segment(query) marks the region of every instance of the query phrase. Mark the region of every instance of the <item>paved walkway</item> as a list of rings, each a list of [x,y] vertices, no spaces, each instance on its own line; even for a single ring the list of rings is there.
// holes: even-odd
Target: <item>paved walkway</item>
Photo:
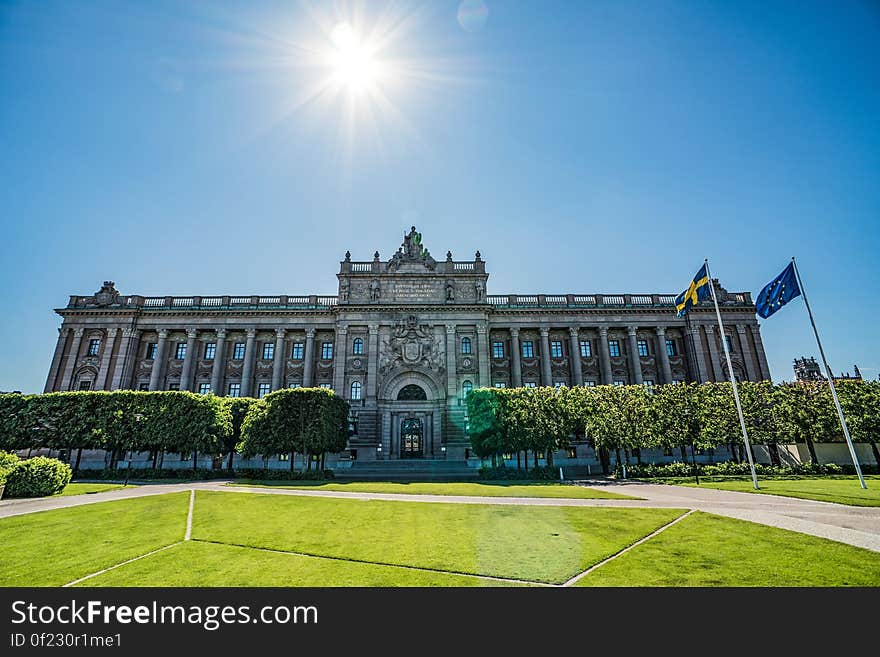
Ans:
[[[600,484],[602,490],[643,498],[639,500],[534,498],[398,494],[228,486],[222,480],[175,484],[151,484],[93,494],[23,500],[0,500],[0,518],[54,509],[79,506],[99,502],[194,490],[202,490],[347,499],[403,501],[427,503],[455,503],[508,505],[649,508],[679,508],[703,511],[821,537],[880,552],[880,507],[857,507],[771,495],[632,482]]]

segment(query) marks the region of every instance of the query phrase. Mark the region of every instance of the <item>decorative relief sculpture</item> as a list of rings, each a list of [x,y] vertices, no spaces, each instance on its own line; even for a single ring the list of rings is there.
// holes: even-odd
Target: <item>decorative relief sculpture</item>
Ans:
[[[375,301],[380,299],[381,293],[381,285],[379,279],[373,279],[370,284],[369,288],[370,294],[370,300]]]
[[[426,324],[419,324],[416,316],[411,315],[398,321],[393,328],[392,335],[383,339],[380,347],[379,360],[379,369],[383,374],[392,369],[406,367],[422,367],[441,372],[445,370],[445,345],[443,340],[435,336],[432,327]]]

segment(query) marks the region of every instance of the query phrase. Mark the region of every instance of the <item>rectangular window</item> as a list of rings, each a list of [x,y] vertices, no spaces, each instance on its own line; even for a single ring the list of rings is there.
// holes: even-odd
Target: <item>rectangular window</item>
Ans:
[[[558,389],[566,386],[566,384],[565,382],[557,381],[558,382],[554,382],[554,388]]]
[[[588,358],[592,356],[591,344],[589,340],[580,340],[580,353],[582,358]]]
[[[258,398],[262,398],[271,392],[271,383],[260,383],[258,389]]]
[[[171,391],[179,391],[180,388],[178,383],[172,383],[171,385],[170,383],[168,389]]]
[[[230,383],[228,387],[228,397],[240,397],[241,391],[241,383]]]
[[[470,337],[461,337],[461,354],[472,354],[472,342]]]
[[[668,356],[676,356],[676,348],[674,340],[670,339],[666,339],[665,344],[666,342],[666,352]]]
[[[179,360],[183,360],[186,356],[187,344],[185,343],[177,343],[176,348],[175,355],[175,359]]]
[[[87,391],[91,389],[91,381],[84,380],[79,382],[79,390],[82,391]]]
[[[727,346],[728,352],[732,353],[733,351],[732,347],[731,338],[729,335],[725,335],[724,338]]]
[[[321,359],[324,360],[333,360],[333,342],[322,342]]]
[[[505,388],[506,386],[507,385],[503,382],[495,382],[494,385],[495,388]]]
[[[554,340],[550,342],[551,348],[551,358],[562,358],[563,354],[562,341]]]
[[[524,382],[524,387],[527,388],[535,388],[537,387],[537,383],[532,381],[526,381],[528,382]]]
[[[618,340],[609,340],[609,350],[610,356],[615,357],[620,357],[620,344]]]
[[[149,384],[147,383],[140,383],[138,389],[141,391],[149,391]]]
[[[211,342],[205,344],[204,358],[207,360],[212,360],[215,358],[216,350],[216,343]]]
[[[300,388],[303,386],[299,383],[291,383],[289,386],[290,389],[295,389]]]
[[[321,383],[319,387],[323,389],[332,389],[332,385],[329,383]]]
[[[504,358],[504,343],[500,341],[496,341],[492,343],[492,354],[493,358]]]
[[[534,344],[532,340],[527,340],[522,342],[522,357],[527,358],[534,358]]]
[[[266,360],[270,360],[274,358],[274,351],[275,347],[274,343],[267,342],[263,344],[262,355],[262,359]]]
[[[205,395],[210,393],[211,391],[211,387],[210,383],[200,383],[199,386],[199,394]]]
[[[244,358],[245,354],[245,343],[239,342],[235,342],[233,349],[233,359],[240,360]]]
[[[647,340],[637,340],[637,344],[638,356],[645,357],[649,356]]]
[[[654,386],[654,382],[655,381],[646,379],[642,381],[644,386],[650,394],[653,394],[654,390],[653,391]]]
[[[592,380],[585,380],[584,383],[585,386],[590,387],[595,387],[596,385],[596,381]]]
[[[567,450],[567,454],[568,458],[573,458],[571,459],[577,458],[577,451],[575,447],[569,447]]]
[[[281,461],[289,461],[289,453],[283,453],[278,455],[278,460]]]
[[[295,343],[292,345],[291,358],[295,360],[302,360],[304,352],[304,343]]]
[[[100,343],[101,343],[100,339],[90,339],[89,341],[87,353],[88,356],[97,356],[99,352],[100,348]]]
[[[157,343],[148,343],[147,345],[145,357],[148,360],[152,360],[156,358],[157,348]]]
[[[614,380],[613,385],[617,386],[621,386],[626,385],[625,381],[621,380]]]

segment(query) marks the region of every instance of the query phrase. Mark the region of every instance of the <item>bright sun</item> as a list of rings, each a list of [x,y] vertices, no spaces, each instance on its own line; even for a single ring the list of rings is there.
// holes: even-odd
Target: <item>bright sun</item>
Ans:
[[[381,78],[382,69],[379,63],[374,59],[374,54],[347,22],[343,22],[336,25],[331,34],[331,38],[334,47],[330,57],[334,75],[335,81],[350,92],[357,92],[371,89]]]

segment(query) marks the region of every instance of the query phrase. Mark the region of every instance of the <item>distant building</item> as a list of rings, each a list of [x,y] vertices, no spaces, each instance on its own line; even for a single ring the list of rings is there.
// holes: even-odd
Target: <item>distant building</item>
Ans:
[[[822,374],[820,366],[813,356],[809,358],[803,357],[794,360],[793,368],[797,381],[823,381],[827,378]],[[854,374],[847,373],[832,377],[835,381],[844,380],[862,380],[862,376],[857,365],[854,365]]]

